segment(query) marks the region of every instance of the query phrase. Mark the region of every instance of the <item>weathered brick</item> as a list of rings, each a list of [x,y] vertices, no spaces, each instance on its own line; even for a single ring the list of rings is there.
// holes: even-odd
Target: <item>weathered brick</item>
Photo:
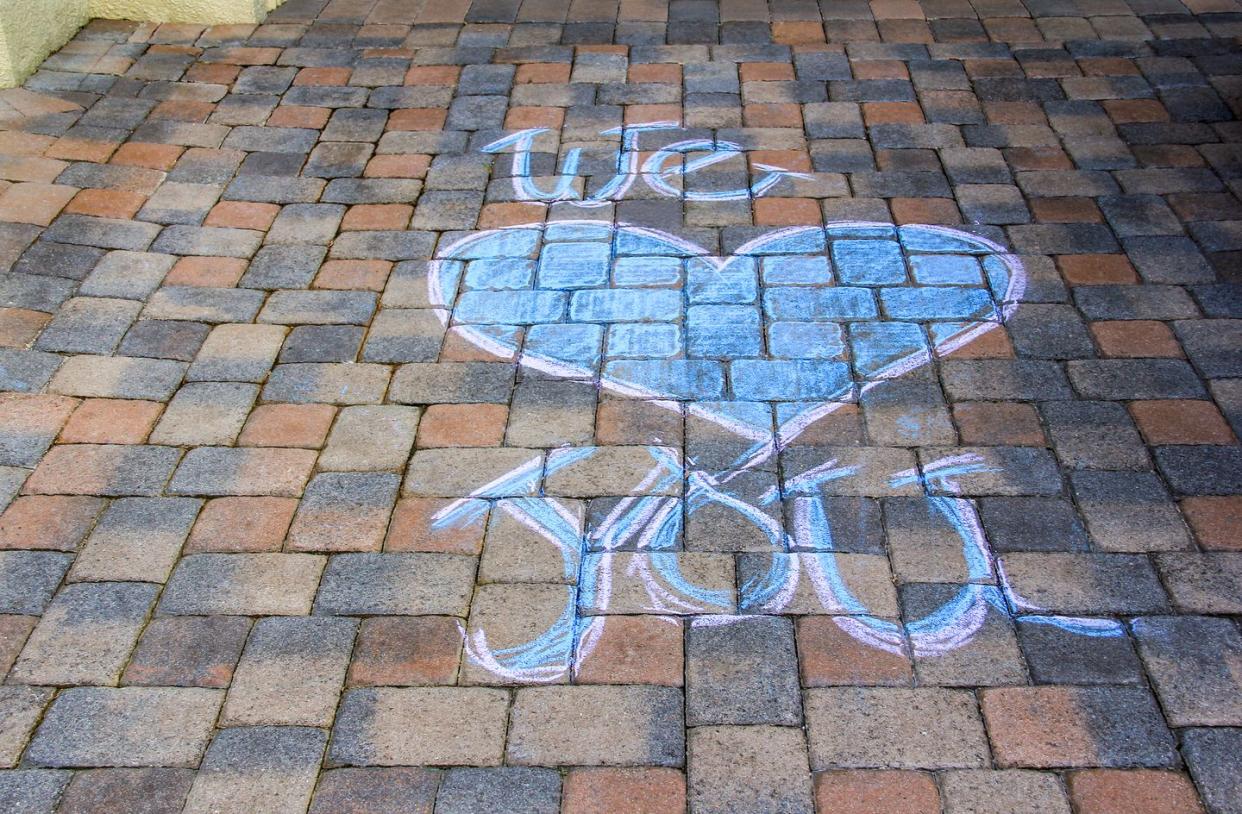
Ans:
[[[508,695],[505,691],[485,688],[436,687],[432,688],[385,688],[350,690],[345,695],[335,724],[328,758],[332,765],[460,765],[479,766],[500,765],[503,756]]]
[[[147,627],[122,677],[122,682],[128,685],[189,686],[225,688],[230,682],[250,625],[249,619],[237,617],[167,617],[153,620]]]
[[[355,406],[342,409],[318,463],[321,468],[340,471],[399,470],[406,464],[413,446],[420,415],[418,408],[392,406]]]
[[[310,612],[312,600],[325,564],[325,557],[308,554],[271,554],[199,554],[182,558],[174,571],[160,600],[159,611],[168,614],[212,615],[304,615]]]
[[[297,725],[325,727],[331,724],[349,661],[357,625],[352,619],[310,618],[272,618],[259,620],[254,626],[233,676],[220,721],[224,726]]]
[[[1087,687],[1014,687],[984,690],[982,698],[982,708],[997,763],[1003,767],[1046,768],[1092,766],[1171,766],[1177,762],[1173,739],[1152,696],[1143,688]]]
[[[123,581],[164,582],[174,565],[201,505],[199,500],[176,498],[125,498],[113,502],[102,515],[75,561],[69,575],[71,581]]]
[[[207,745],[223,695],[219,690],[192,688],[105,688],[75,687],[61,692],[41,724],[28,750],[26,759],[33,765],[54,767],[129,766],[197,766]]]
[[[155,586],[130,583],[89,583],[68,586],[59,592],[26,643],[12,673],[12,680],[34,684],[115,684],[157,593]]]
[[[208,749],[185,804],[184,811],[196,814],[239,814],[266,807],[275,810],[304,810],[310,802],[327,737],[324,731],[301,727],[240,727],[219,731]]]
[[[791,814],[810,814],[813,810],[805,734],[799,728],[768,726],[709,726],[690,729],[687,795],[693,811],[700,812],[787,812]]]
[[[677,689],[653,687],[577,686],[573,687],[531,687],[518,689],[514,703],[506,752],[508,762],[525,765],[681,765],[685,752],[681,693]]]
[[[309,450],[260,448],[234,449],[223,447],[200,447],[191,450],[182,461],[168,486],[170,493],[185,495],[257,495],[296,496],[300,494],[309,476],[315,461],[315,453]]]
[[[333,556],[323,577],[316,603],[316,613],[339,615],[408,615],[437,614],[465,616],[473,584],[475,564],[472,558],[448,554],[418,553],[351,553]]]

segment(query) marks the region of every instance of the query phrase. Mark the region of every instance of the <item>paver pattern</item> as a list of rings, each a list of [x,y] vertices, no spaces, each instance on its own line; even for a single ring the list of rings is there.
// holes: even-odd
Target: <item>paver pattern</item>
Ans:
[[[1242,4],[1213,0],[289,0],[258,27],[93,22],[0,104],[0,811],[418,814],[1230,814],[1242,811],[1242,188]]]

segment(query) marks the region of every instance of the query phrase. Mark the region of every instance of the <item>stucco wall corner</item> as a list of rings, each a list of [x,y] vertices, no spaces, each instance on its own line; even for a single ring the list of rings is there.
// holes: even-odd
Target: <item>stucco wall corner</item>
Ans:
[[[153,22],[191,23],[208,25],[217,24],[260,23],[268,12],[268,0],[89,0],[89,13],[91,17],[148,21]]]
[[[88,19],[87,0],[0,0],[0,87],[14,87],[36,69],[43,59],[66,43]]]

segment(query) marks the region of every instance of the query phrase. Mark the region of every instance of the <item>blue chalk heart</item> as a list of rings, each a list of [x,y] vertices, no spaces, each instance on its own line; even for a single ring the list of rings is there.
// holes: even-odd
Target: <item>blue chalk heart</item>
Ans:
[[[476,232],[441,250],[429,273],[429,297],[444,319],[480,348],[558,377],[595,380],[601,387],[634,397],[684,402],[692,412],[761,442],[770,439],[776,426],[782,438],[879,383],[915,369],[994,328],[1013,311],[1026,282],[1020,263],[996,244],[968,232],[935,226],[852,222],[777,230],[743,245],[730,257],[718,258],[684,239],[648,228],[597,221],[569,221]]]

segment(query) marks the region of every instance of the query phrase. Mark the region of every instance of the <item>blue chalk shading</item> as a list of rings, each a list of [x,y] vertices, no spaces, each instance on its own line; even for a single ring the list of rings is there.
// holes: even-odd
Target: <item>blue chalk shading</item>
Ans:
[[[682,260],[672,257],[622,257],[617,259],[613,266],[613,284],[623,287],[640,287],[677,286],[681,280]]]
[[[754,302],[758,294],[758,283],[756,265],[752,259],[741,258],[732,260],[721,270],[702,262],[691,262],[688,267],[686,285],[689,301],[693,304],[744,304]]]
[[[764,258],[762,262],[762,276],[765,285],[806,285],[829,284],[832,280],[831,268],[827,257],[819,256],[795,256],[781,255]]]
[[[688,308],[686,320],[689,356],[701,358],[729,358],[757,356],[762,352],[760,313],[756,307],[727,305],[695,305]]]
[[[569,295],[560,291],[524,290],[520,291],[468,291],[459,297],[454,313],[455,319],[460,322],[476,324],[513,324],[518,325],[560,321]]]
[[[1005,300],[1011,278],[1009,269],[999,257],[991,255],[983,258],[982,263],[985,276],[996,300],[1001,301]]]
[[[769,353],[773,356],[783,358],[804,358],[827,359],[839,358],[844,353],[844,344],[840,325],[836,323],[804,322],[773,322],[768,327],[768,343]]]
[[[617,289],[593,289],[574,292],[570,305],[570,318],[575,321],[590,322],[621,322],[652,321],[671,322],[680,319],[682,308],[681,292],[669,290]]]
[[[973,289],[942,287],[924,287],[920,288],[887,288],[880,291],[881,302],[887,315],[895,319],[928,321],[933,320],[995,320],[995,312],[990,293],[982,289]]]
[[[926,285],[979,285],[981,281],[981,273],[978,259],[964,255],[915,255],[910,257],[910,263],[914,280],[918,283]]]
[[[781,287],[764,290],[764,305],[766,313],[772,320],[807,321],[875,318],[878,314],[871,289],[838,287],[817,288]]]
[[[1040,624],[1059,628],[1080,635],[1097,638],[1108,638],[1125,636],[1125,627],[1116,620],[1087,617],[1070,617],[1043,615],[1021,615],[1018,619],[1025,623]]]
[[[679,354],[682,349],[681,332],[678,325],[664,323],[623,323],[610,326],[608,330],[608,348],[607,353],[610,358],[619,357],[635,357],[651,359],[667,358]]]
[[[698,406],[707,410],[714,414],[755,427],[769,428],[772,423],[772,405],[762,401],[749,401],[736,400],[732,401],[715,401],[701,402]]]
[[[592,370],[599,364],[603,337],[603,328],[598,325],[574,323],[553,323],[533,326],[528,330],[525,351],[539,356]]]
[[[738,399],[766,401],[791,401],[815,399],[832,399],[849,390],[851,382],[848,366],[842,363],[814,360],[785,360],[747,359],[730,362],[730,377],[733,394]]]
[[[780,240],[765,242],[738,252],[739,256],[753,255],[758,256],[778,254],[809,254],[822,253],[826,246],[825,231],[820,227],[805,227],[782,235]]]
[[[892,225],[880,223],[844,222],[828,223],[823,229],[830,239],[835,240],[869,238],[893,238],[897,236],[896,228]]]
[[[599,223],[585,222],[579,222],[561,223],[553,222],[546,225],[544,230],[545,242],[588,242],[601,241],[610,242],[614,235],[614,230],[611,226]]]
[[[465,276],[465,284],[468,289],[487,289],[498,290],[530,288],[535,266],[534,261],[509,258],[475,259],[468,264]]]
[[[452,303],[463,275],[465,263],[455,260],[439,260],[434,272],[439,284],[441,295],[446,303]]]
[[[905,265],[900,245],[894,241],[882,240],[837,240],[832,245],[832,258],[837,270],[838,279],[844,284],[859,285],[874,285],[899,284],[907,281]]]
[[[906,359],[915,354],[928,352],[927,343],[920,326],[912,323],[890,322],[869,322],[865,323],[851,323],[850,328],[850,343],[853,354],[853,363],[858,374],[863,377],[873,376],[892,364]]]
[[[993,251],[980,241],[964,235],[949,233],[919,225],[899,226],[899,238],[909,252],[986,254]]]
[[[605,365],[605,376],[618,382],[638,387],[669,398],[688,400],[718,399],[724,394],[724,369],[721,363],[704,360],[663,360],[637,359],[610,361]]]
[[[456,249],[451,253],[453,258],[466,260],[508,257],[526,258],[533,257],[539,244],[541,231],[533,229],[504,229],[490,234],[484,239],[472,241]]]
[[[663,256],[688,257],[700,253],[690,251],[683,247],[649,234],[626,228],[618,229],[616,240],[616,253],[620,256],[638,255],[643,256]]]
[[[610,261],[610,246],[606,243],[552,243],[545,245],[540,257],[538,271],[538,283],[540,287],[552,289],[585,288],[607,284]]]

